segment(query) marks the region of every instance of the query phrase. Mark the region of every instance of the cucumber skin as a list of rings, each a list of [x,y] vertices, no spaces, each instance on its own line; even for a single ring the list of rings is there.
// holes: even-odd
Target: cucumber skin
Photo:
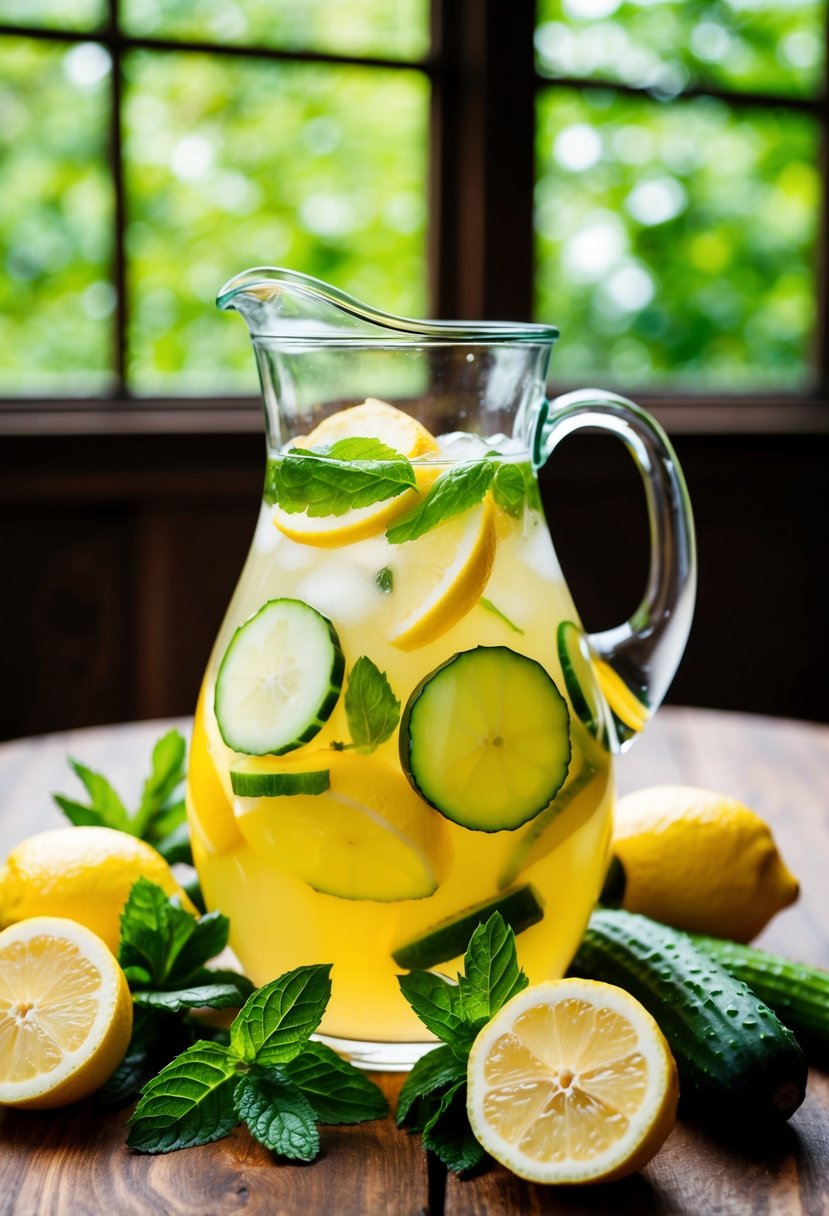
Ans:
[[[425,930],[414,939],[397,948],[391,955],[398,967],[409,969],[428,969],[464,954],[475,927],[487,921],[494,911],[499,911],[508,926],[517,934],[541,921],[544,915],[544,907],[532,886],[527,884],[510,892],[459,911],[456,915],[448,917]]]
[[[712,1123],[765,1123],[790,1117],[804,1099],[808,1065],[795,1036],[747,985],[694,945],[688,935],[638,914],[612,909],[594,911],[584,938],[569,970],[572,975],[612,983],[627,990],[653,1015],[676,1057],[682,1100]]]
[[[829,1055],[829,972],[808,965],[795,962],[741,943],[691,933],[690,938],[696,947],[714,959],[739,980],[747,984],[803,1042],[807,1049],[812,1047],[824,1057]]]

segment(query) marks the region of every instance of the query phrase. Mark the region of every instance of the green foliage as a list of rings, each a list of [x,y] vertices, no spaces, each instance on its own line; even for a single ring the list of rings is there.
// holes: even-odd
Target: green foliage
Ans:
[[[727,99],[681,97],[688,87],[771,93],[785,99],[818,97],[824,73],[825,0],[539,0],[536,45],[539,70],[549,77],[601,79],[641,88],[641,98],[603,90],[541,89],[537,109],[536,314],[563,329],[552,372],[560,381],[742,390],[809,389],[817,323],[820,129],[807,112],[728,105]],[[257,393],[255,369],[244,324],[215,314],[212,301],[222,283],[247,265],[284,265],[322,278],[390,311],[426,314],[426,230],[429,82],[417,67],[341,66],[180,52],[127,51],[123,61],[123,119],[127,228],[127,372],[137,394]],[[0,0],[0,21],[89,31],[91,41],[77,45],[0,36],[0,316],[0,394],[104,395],[114,387],[113,191],[107,164],[111,70],[106,50],[92,40],[105,15],[103,0]],[[250,0],[231,6],[219,0],[122,0],[121,20],[128,35],[385,57],[412,65],[428,51],[428,0],[280,0]]]
[[[223,0],[121,0],[121,18],[125,31],[132,35],[262,46],[394,58],[419,58],[428,52],[428,0],[396,0],[391,6],[387,0],[278,0],[248,0],[231,6]]]
[[[539,0],[536,46],[539,69],[549,76],[594,78],[645,87],[670,96],[691,85],[753,91],[771,91],[793,96],[816,95],[821,88],[824,59],[826,0],[662,0],[560,0]]]
[[[734,109],[714,98],[677,99],[669,104],[599,92],[547,89],[539,97],[537,139],[539,181],[536,193],[537,317],[561,325],[561,339],[552,359],[555,378],[579,383],[598,376],[619,385],[664,384],[694,389],[795,390],[809,386],[817,301],[816,266],[820,132],[816,119],[784,110]]]

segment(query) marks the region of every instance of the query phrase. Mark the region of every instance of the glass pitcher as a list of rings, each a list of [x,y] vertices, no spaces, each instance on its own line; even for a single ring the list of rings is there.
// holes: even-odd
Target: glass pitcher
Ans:
[[[241,312],[251,331],[262,388],[267,436],[266,484],[252,547],[210,658],[195,715],[187,793],[194,856],[207,904],[230,916],[232,947],[257,986],[302,963],[332,963],[333,994],[321,1030],[327,1041],[364,1067],[407,1068],[428,1046],[428,1034],[400,995],[396,977],[408,968],[434,968],[454,976],[474,926],[497,909],[516,932],[520,962],[532,981],[562,975],[577,946],[607,871],[613,798],[612,759],[636,737],[667,691],[688,637],[695,593],[694,534],[684,479],[667,439],[650,415],[624,399],[593,389],[545,400],[546,365],[558,330],[531,324],[413,321],[375,311],[315,278],[265,267],[245,272],[222,288],[217,305]],[[560,569],[542,511],[536,472],[563,437],[582,427],[612,431],[626,444],[642,475],[651,521],[650,573],[642,602],[630,621],[608,632],[586,636]]]

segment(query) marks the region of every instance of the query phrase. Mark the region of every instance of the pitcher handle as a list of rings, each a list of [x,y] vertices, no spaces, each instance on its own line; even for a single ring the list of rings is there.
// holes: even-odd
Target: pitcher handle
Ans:
[[[531,450],[538,469],[566,436],[584,429],[607,431],[623,441],[641,474],[646,497],[650,538],[649,572],[643,598],[630,620],[614,628],[585,636],[599,685],[612,712],[611,746],[617,751],[625,751],[662,701],[677,669],[690,631],[696,591],[696,559],[693,517],[684,477],[669,440],[655,419],[632,401],[604,390],[584,388],[542,403],[535,424]]]

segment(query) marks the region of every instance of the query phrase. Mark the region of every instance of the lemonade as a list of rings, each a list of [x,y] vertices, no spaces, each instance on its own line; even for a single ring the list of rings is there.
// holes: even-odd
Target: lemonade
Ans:
[[[613,791],[601,696],[586,682],[558,625],[580,636],[578,617],[561,573],[542,512],[529,454],[514,439],[430,435],[422,425],[381,402],[369,402],[331,416],[290,450],[273,454],[252,548],[208,665],[195,717],[187,795],[193,850],[206,901],[230,917],[232,946],[255,985],[303,963],[332,962],[333,994],[321,1030],[361,1060],[373,1058],[357,1044],[399,1044],[398,1062],[410,1062],[427,1033],[399,993],[396,977],[408,966],[432,966],[453,976],[476,917],[497,906],[515,927],[521,963],[533,981],[562,975],[580,939],[606,870]],[[351,454],[371,481],[378,442],[405,458],[411,481],[400,491],[367,503],[348,481],[349,504],[338,515],[325,508],[331,485],[320,482],[320,511],[296,509],[293,492],[315,496],[319,474],[338,473]],[[365,439],[368,461],[347,445]]]

